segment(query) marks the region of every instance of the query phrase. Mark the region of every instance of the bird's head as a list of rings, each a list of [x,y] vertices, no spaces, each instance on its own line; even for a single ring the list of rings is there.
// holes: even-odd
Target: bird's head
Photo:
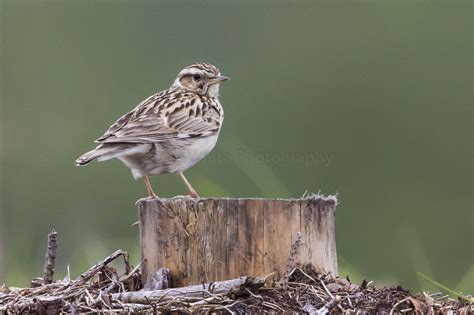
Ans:
[[[172,87],[176,87],[180,88],[203,95],[208,95],[212,97],[219,97],[219,84],[224,81],[230,78],[221,75],[218,68],[208,63],[195,63],[186,67],[180,71]]]

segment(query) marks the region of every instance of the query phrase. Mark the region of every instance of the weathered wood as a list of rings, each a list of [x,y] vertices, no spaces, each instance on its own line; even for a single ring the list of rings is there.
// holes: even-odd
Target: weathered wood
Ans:
[[[43,284],[49,284],[53,282],[53,278],[55,270],[55,261],[57,254],[57,232],[53,229],[48,235],[47,250],[45,255],[45,259],[43,275]]]
[[[201,284],[163,290],[142,291],[118,293],[112,294],[112,298],[120,301],[124,303],[139,303],[148,304],[165,296],[170,297],[176,296],[183,297],[191,297],[195,296],[202,297],[207,295],[230,294],[234,296],[238,296],[242,294],[248,294],[246,288],[252,291],[257,289],[265,284],[266,279],[263,277],[258,278],[244,277],[240,278],[203,284]]]
[[[170,270],[166,268],[161,268],[154,274],[150,274],[145,284],[143,289],[146,291],[157,290],[161,290],[168,289],[170,286],[171,279]]]
[[[320,272],[330,272],[337,276],[337,260],[335,238],[335,212],[337,201],[334,197],[324,197],[317,194],[303,199],[206,198],[196,199],[182,197],[155,200],[145,199],[138,202],[141,251],[143,260],[142,271],[144,281],[162,267],[171,269],[171,287],[232,279],[243,275],[256,276],[275,273],[275,279],[283,277],[288,268],[290,249],[300,231],[302,240],[290,260],[295,266],[311,264]]]

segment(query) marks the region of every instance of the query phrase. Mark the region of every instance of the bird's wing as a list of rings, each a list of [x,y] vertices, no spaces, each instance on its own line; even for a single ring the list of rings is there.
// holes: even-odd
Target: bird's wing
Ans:
[[[181,91],[166,91],[153,95],[138,105],[135,109],[119,118],[106,132],[103,136],[96,140],[96,142],[103,143],[152,143],[172,139],[179,139],[208,136],[218,132],[222,121],[222,112],[217,100],[197,95],[193,93]]]

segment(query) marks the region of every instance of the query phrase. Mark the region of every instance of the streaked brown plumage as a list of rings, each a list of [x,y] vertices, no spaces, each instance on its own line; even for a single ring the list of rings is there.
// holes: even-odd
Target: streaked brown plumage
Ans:
[[[178,75],[172,86],[168,89],[150,96],[132,110],[121,117],[99,138],[95,142],[100,143],[95,149],[84,154],[75,161],[78,166],[85,165],[94,160],[102,161],[117,158],[130,168],[135,178],[144,177],[148,192],[150,197],[157,197],[152,189],[147,176],[178,173],[186,184],[192,196],[196,198],[197,194],[182,173],[191,167],[204,157],[212,150],[216,143],[224,117],[223,109],[219,101],[219,84],[228,78],[220,75],[219,69],[208,63],[195,63],[184,68]]]

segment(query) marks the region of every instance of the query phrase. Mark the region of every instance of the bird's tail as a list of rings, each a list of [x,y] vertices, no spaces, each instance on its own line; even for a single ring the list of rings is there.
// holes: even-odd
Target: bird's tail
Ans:
[[[141,145],[127,144],[101,144],[95,148],[95,149],[85,153],[75,160],[77,166],[84,166],[95,160],[100,161],[104,161],[126,155],[136,153],[142,151]]]
[[[110,151],[111,151],[110,148],[104,147],[100,145],[94,149],[83,154],[79,157],[76,160],[76,166],[84,166],[95,160],[106,156],[109,155]]]

